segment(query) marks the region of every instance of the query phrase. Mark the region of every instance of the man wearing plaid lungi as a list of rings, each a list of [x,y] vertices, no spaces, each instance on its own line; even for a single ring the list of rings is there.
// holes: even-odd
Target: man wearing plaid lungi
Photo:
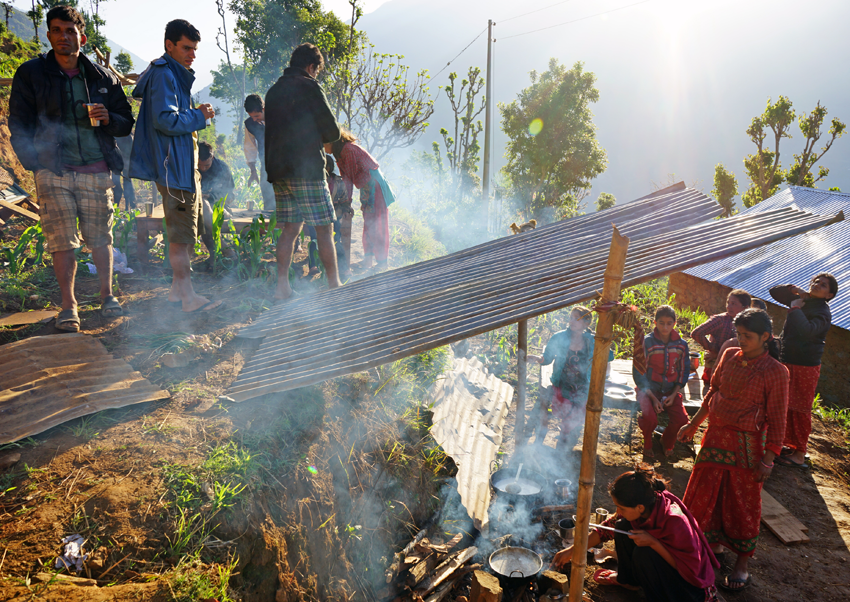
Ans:
[[[130,135],[134,121],[130,107],[120,83],[110,71],[92,63],[79,49],[86,43],[85,23],[80,13],[72,7],[58,5],[49,11],[46,18],[47,34],[52,50],[21,65],[15,73],[10,97],[9,124],[12,144],[20,163],[34,174],[43,230],[62,297],[62,309],[56,319],[56,329],[72,332],[81,330],[74,289],[76,269],[75,251],[84,243],[90,248],[100,283],[101,313],[107,319],[122,315],[123,310],[112,292],[112,263],[113,183],[110,172],[121,173],[124,164],[114,138]]]
[[[268,179],[274,186],[276,203],[277,221],[284,225],[277,249],[278,279],[275,301],[288,300],[292,294],[288,276],[295,244],[304,223],[315,227],[320,259],[324,265],[329,288],[340,286],[333,236],[334,209],[326,180],[324,144],[336,141],[340,136],[340,130],[322,89],[315,78],[324,66],[322,54],[314,44],[304,43],[294,50],[288,67],[267,94],[265,105],[265,163]]]

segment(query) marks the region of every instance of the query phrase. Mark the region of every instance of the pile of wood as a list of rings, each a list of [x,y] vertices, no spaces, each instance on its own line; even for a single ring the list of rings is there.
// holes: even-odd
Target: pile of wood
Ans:
[[[458,550],[454,549],[462,540],[462,534],[455,535],[450,541],[443,543],[429,541],[424,530],[419,532],[403,550],[395,555],[392,563],[386,571],[386,588],[380,592],[380,597],[398,602],[438,602],[449,597],[455,589],[459,587],[466,576],[477,569],[481,569],[481,564],[467,564],[478,552],[477,548],[472,546]]]

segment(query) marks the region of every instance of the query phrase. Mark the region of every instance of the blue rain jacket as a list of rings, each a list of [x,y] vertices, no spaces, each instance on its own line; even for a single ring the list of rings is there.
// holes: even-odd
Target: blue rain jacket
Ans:
[[[133,92],[133,97],[142,99],[130,161],[130,178],[152,181],[169,188],[188,191],[195,191],[195,159],[192,133],[206,128],[206,121],[201,111],[193,107],[191,89],[195,75],[165,53],[163,56],[153,61],[141,75]]]

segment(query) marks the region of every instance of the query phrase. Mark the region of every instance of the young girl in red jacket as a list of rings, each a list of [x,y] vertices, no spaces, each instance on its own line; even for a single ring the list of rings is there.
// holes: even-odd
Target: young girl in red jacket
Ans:
[[[387,268],[389,241],[388,207],[395,200],[392,190],[383,175],[376,160],[364,149],[356,143],[357,140],[350,131],[343,129],[341,137],[337,142],[326,145],[326,152],[332,152],[344,182],[350,204],[354,185],[360,192],[361,209],[364,217],[363,244],[365,259],[365,268],[371,268],[374,260],[379,271]]]

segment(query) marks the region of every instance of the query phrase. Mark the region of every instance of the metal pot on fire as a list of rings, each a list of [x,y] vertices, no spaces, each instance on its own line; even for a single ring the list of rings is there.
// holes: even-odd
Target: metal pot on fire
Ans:
[[[542,570],[543,564],[541,556],[531,549],[514,546],[508,546],[491,553],[489,560],[489,566],[507,588],[513,588],[525,585]]]
[[[495,471],[490,478],[490,484],[498,494],[510,497],[519,500],[530,500],[540,498],[547,486],[547,480],[543,475],[524,468],[517,479],[517,469],[508,468]]]

